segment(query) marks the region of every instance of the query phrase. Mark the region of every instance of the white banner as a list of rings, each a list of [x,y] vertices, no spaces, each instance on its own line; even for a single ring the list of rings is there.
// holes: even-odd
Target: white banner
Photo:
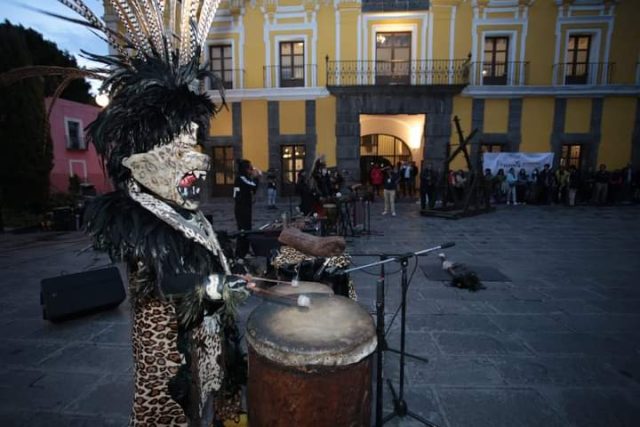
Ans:
[[[510,168],[514,168],[516,175],[520,169],[525,169],[529,175],[536,168],[541,171],[546,163],[553,167],[554,153],[533,153],[511,152],[503,153],[484,153],[483,158],[483,169],[490,169],[495,176],[499,169],[503,169],[506,174]]]

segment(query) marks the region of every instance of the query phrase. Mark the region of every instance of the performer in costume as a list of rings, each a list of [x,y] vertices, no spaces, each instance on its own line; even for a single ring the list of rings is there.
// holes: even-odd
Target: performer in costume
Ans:
[[[104,161],[116,191],[97,198],[86,210],[86,228],[97,244],[108,251],[113,260],[123,260],[128,268],[130,297],[133,308],[132,332],[135,384],[131,424],[138,426],[216,426],[231,413],[238,411],[244,362],[239,346],[239,337],[233,317],[234,306],[247,296],[246,279],[232,274],[233,260],[227,257],[212,227],[198,207],[210,159],[197,148],[197,129],[205,129],[217,109],[208,97],[195,91],[204,77],[220,82],[199,63],[202,48],[220,0],[184,0],[167,12],[175,14],[180,7],[180,19],[166,19],[165,2],[141,2],[133,0],[109,0],[110,5],[119,17],[125,33],[114,32],[80,0],[59,0],[84,19],[61,18],[83,24],[102,33],[119,54],[112,56],[86,55],[105,65],[104,69],[90,71],[106,79],[101,89],[108,92],[110,102],[88,129],[89,137]]]

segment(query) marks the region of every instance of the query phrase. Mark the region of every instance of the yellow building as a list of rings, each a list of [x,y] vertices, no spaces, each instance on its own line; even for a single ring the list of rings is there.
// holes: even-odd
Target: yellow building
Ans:
[[[471,154],[475,160],[481,151],[555,152],[557,164],[573,164],[586,169],[605,162],[610,169],[621,168],[631,161],[640,166],[640,11],[639,0],[326,0],[224,0],[210,31],[205,55],[212,69],[224,79],[229,110],[212,120],[207,143],[214,161],[212,194],[230,194],[234,158],[246,157],[261,169],[275,169],[285,192],[301,168],[309,169],[317,155],[325,154],[329,165],[348,171],[350,180],[359,180],[376,156],[392,163],[403,160],[432,163],[440,169],[458,137],[451,120],[458,116],[465,136],[476,128]]]

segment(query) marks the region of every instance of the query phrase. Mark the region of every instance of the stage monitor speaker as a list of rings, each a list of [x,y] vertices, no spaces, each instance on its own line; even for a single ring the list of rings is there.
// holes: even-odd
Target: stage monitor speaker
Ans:
[[[124,286],[117,267],[111,267],[93,270],[79,273],[48,278],[41,280],[41,301],[43,318],[55,322],[115,307],[122,303],[126,297]]]

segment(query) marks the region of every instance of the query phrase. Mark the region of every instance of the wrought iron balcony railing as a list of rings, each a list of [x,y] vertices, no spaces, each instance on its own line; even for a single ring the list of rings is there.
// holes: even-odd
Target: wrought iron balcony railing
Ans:
[[[572,62],[574,63],[559,63],[554,65],[553,70],[553,85],[606,85],[611,83],[615,64],[607,62],[581,63]]]
[[[511,62],[475,62],[472,64],[470,82],[471,85],[493,85],[516,86],[521,86],[527,84],[527,80],[528,62],[513,61]]]
[[[472,64],[466,60],[429,60],[395,61],[333,61],[326,59],[326,86],[370,86],[393,85],[463,85],[468,83]]]
[[[280,65],[263,67],[264,87],[267,88],[290,87],[313,87],[317,86],[317,64],[301,64],[299,65],[286,66]]]
[[[245,69],[229,69],[225,70],[211,70],[216,75],[222,80],[224,89],[243,89],[244,87]],[[212,85],[211,79],[207,78],[207,89],[212,90],[217,89]]]

